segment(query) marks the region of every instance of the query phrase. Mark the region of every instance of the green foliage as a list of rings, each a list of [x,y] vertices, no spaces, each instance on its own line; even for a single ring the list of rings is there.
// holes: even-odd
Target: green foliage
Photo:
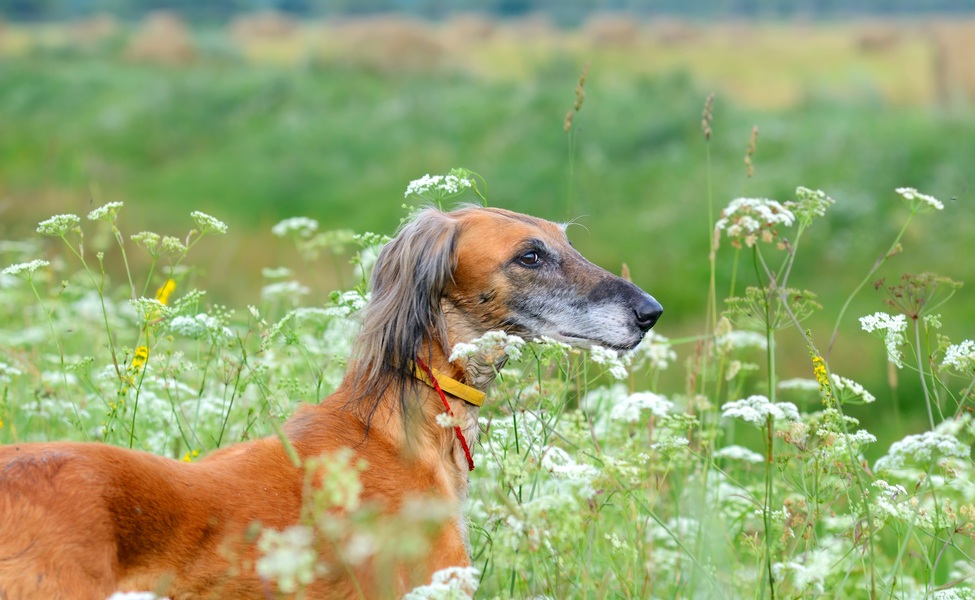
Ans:
[[[467,598],[477,586],[482,597],[752,597],[758,589],[764,597],[968,597],[975,545],[975,467],[971,456],[975,425],[971,416],[975,345],[934,336],[941,321],[916,308],[944,302],[957,283],[926,272],[890,288],[891,305],[908,314],[863,316],[862,329],[881,332],[901,371],[922,381],[931,426],[918,435],[901,428],[886,454],[871,462],[863,452],[878,439],[845,411],[852,405],[878,403],[862,384],[835,374],[801,321],[815,305],[811,294],[787,288],[803,232],[825,218],[825,194],[800,187],[798,204],[776,205],[777,229],[766,241],[789,235],[790,245],[756,244],[722,250],[755,267],[744,297],[730,301],[732,318],[708,324],[703,334],[678,341],[651,333],[634,352],[624,355],[596,347],[585,353],[553,341],[530,343],[498,331],[453,349],[458,354],[508,355],[510,360],[481,415],[481,436],[468,507],[475,569],[447,569],[410,598]],[[300,401],[316,401],[338,386],[348,353],[354,314],[367,301],[363,288],[335,292],[325,304],[299,305],[290,269],[275,269],[261,299],[239,311],[209,303],[193,273],[183,263],[201,236],[227,233],[224,222],[198,211],[176,258],[155,268],[163,235],[144,231],[127,240],[116,224],[121,202],[91,210],[87,222],[66,214],[42,222],[52,261],[29,258],[36,250],[28,244],[17,247],[22,261],[2,270],[0,304],[19,307],[0,331],[0,442],[67,438],[107,441],[190,461],[213,448],[275,432]],[[286,592],[298,591],[331,568],[423,555],[428,533],[452,512],[434,499],[413,498],[394,518],[396,526],[377,529],[376,508],[363,501],[357,474],[367,467],[348,450],[305,463],[307,500],[301,522],[285,530],[256,532],[261,555],[256,569]],[[112,229],[120,255],[133,246],[152,255],[152,267],[117,284],[92,260],[83,240],[102,220]],[[778,381],[776,338],[792,330],[809,347],[811,380]],[[383,236],[331,234],[318,246],[359,244],[355,264],[364,280]],[[319,231],[312,219],[289,218],[274,227],[276,234],[292,237],[302,255]],[[677,364],[686,364],[685,385],[670,388],[661,375]],[[319,554],[325,547],[340,565],[323,564]],[[740,315],[751,316],[749,327],[732,328]],[[445,181],[425,177],[410,188]],[[153,298],[137,294],[159,286]]]

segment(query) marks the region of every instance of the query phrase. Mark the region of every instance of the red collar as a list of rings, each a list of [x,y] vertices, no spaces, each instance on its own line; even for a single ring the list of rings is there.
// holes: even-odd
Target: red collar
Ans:
[[[441,373],[435,372],[417,357],[416,365],[421,371],[418,375],[422,374],[426,377],[417,377],[435,389],[441,400],[448,415],[454,416],[441,385],[442,379],[446,385],[452,383],[472,391],[480,395],[480,401],[476,402],[465,396],[451,391],[452,395],[455,395],[476,406],[480,406],[483,401],[484,393],[454,380]],[[473,471],[475,467],[470,448],[460,427],[456,425],[454,427],[455,435],[460,442],[464,452],[468,463],[469,471]]]

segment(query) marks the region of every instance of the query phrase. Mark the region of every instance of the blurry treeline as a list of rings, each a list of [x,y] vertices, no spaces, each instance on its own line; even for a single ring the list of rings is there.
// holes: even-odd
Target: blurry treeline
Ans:
[[[959,13],[975,11],[975,0],[570,0],[242,0],[34,0],[0,0],[0,15],[15,21],[63,20],[85,17],[98,13],[109,13],[125,19],[139,19],[152,12],[162,10],[172,11],[193,22],[211,22],[224,20],[242,12],[275,10],[295,16],[309,18],[352,16],[388,12],[396,12],[431,19],[445,18],[453,13],[475,11],[497,17],[518,17],[530,14],[544,14],[560,25],[577,25],[596,12],[621,11],[643,16],[671,15],[695,18],[827,18],[851,15],[900,15],[909,16],[933,13]]]

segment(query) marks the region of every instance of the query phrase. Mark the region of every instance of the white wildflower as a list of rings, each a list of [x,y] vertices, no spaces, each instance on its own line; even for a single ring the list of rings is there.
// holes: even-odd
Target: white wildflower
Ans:
[[[903,468],[909,459],[923,465],[938,457],[967,458],[970,452],[970,447],[964,444],[951,434],[928,431],[921,434],[910,435],[892,444],[887,454],[876,461],[875,471],[898,469]]]
[[[884,495],[888,496],[891,500],[895,500],[899,496],[907,496],[907,491],[903,486],[898,484],[894,485],[889,484],[886,480],[879,479],[873,482],[873,486],[878,488],[882,491]]]
[[[572,350],[572,346],[568,344],[555,340],[547,336],[540,336],[542,337],[533,338],[532,342],[537,345],[538,352],[549,353],[560,356],[564,356]]]
[[[157,320],[166,316],[172,312],[172,308],[168,307],[157,299],[141,297],[127,301],[135,310],[141,322],[148,322]]]
[[[647,362],[652,369],[659,370],[667,369],[670,364],[677,359],[677,354],[672,348],[668,338],[653,331],[649,331],[641,342],[630,354],[632,367],[636,368]]]
[[[927,209],[932,208],[939,211],[944,209],[943,203],[932,196],[920,193],[915,188],[905,187],[901,187],[894,190],[906,200],[913,211],[916,212],[922,209]]]
[[[793,378],[778,382],[777,388],[781,390],[815,391],[819,392],[820,387],[820,383],[813,379],[803,378]]]
[[[833,563],[836,559],[836,552],[841,544],[837,542],[831,543],[824,539],[823,546],[805,553],[801,562],[799,560],[775,563],[771,566],[774,578],[780,581],[786,578],[790,579],[796,591],[812,593],[816,595],[825,593],[825,580],[830,574]]]
[[[456,415],[452,415],[446,412],[436,415],[435,419],[438,425],[446,429],[451,429],[455,427],[463,426],[466,424],[464,420]]]
[[[36,231],[41,234],[50,236],[61,237],[70,230],[77,228],[80,224],[80,219],[77,215],[71,214],[63,214],[53,216],[39,223]]]
[[[786,402],[771,403],[767,397],[762,395],[752,395],[747,398],[728,403],[722,406],[722,417],[739,418],[748,423],[761,427],[765,425],[769,416],[774,420],[780,420],[799,421],[798,409],[794,404]]]
[[[768,199],[746,198],[736,198],[721,212],[721,218],[715,223],[715,232],[724,231],[736,247],[740,247],[742,242],[750,248],[760,239],[765,242],[772,242],[777,234],[776,227],[780,225],[788,227],[794,223],[795,219],[794,213],[777,201]]]
[[[876,398],[860,384],[850,379],[833,374],[830,374],[830,380],[834,393],[844,402],[849,402],[852,400],[859,400],[867,404],[875,402]]]
[[[468,179],[462,178],[452,175],[440,176],[442,175],[433,176],[426,174],[422,178],[411,181],[406,190],[404,197],[409,197],[413,195],[421,197],[451,195],[459,193],[463,189],[472,187],[472,182]]]
[[[313,582],[316,575],[317,554],[314,548],[314,534],[311,528],[303,525],[296,525],[282,531],[267,529],[263,531],[257,543],[257,547],[261,555],[256,561],[256,571],[263,578],[275,581],[282,592],[290,594]]]
[[[293,300],[298,296],[306,295],[310,293],[310,289],[296,281],[286,281],[271,284],[264,286],[261,291],[261,297],[268,300],[279,299],[288,299]]]
[[[628,543],[619,538],[619,536],[615,533],[610,534],[605,534],[604,537],[611,545],[613,550],[617,552],[628,551],[630,547]]]
[[[171,236],[163,236],[161,243],[161,246],[163,250],[173,255],[178,256],[184,255],[188,249],[186,245],[178,238]]]
[[[439,570],[433,574],[431,583],[414,589],[403,597],[403,600],[468,600],[473,598],[478,586],[478,571],[473,567],[449,567]]]
[[[364,295],[354,289],[337,294],[334,291],[331,297],[333,305],[327,308],[326,312],[333,316],[347,317],[363,309],[367,305],[369,298],[368,294]]]
[[[123,206],[124,202],[110,202],[93,210],[88,213],[87,218],[92,221],[99,220],[104,220],[108,222],[114,222],[117,216],[118,210]]]
[[[22,375],[22,371],[4,362],[0,361],[0,383],[10,383],[14,377]]]
[[[578,489],[583,496],[591,497],[595,492],[591,484],[600,474],[598,469],[592,465],[578,463],[562,449],[551,445],[544,452],[541,462],[541,467],[551,473],[559,479]]]
[[[271,231],[275,236],[282,237],[292,234],[304,238],[308,238],[318,230],[320,224],[316,220],[306,217],[292,217],[281,221],[272,227]]]
[[[216,318],[203,312],[194,316],[177,316],[168,321],[167,326],[172,333],[193,339],[216,338],[232,338],[234,333]]]
[[[673,408],[673,403],[661,396],[651,392],[638,392],[626,396],[612,407],[609,417],[613,420],[633,423],[640,419],[641,411],[646,410],[655,416],[662,417],[667,415]]]
[[[827,460],[839,459],[843,460],[848,458],[851,451],[855,455],[859,454],[863,446],[876,442],[876,437],[867,430],[858,430],[851,434],[843,433],[827,427],[820,427],[815,433],[826,442],[819,448],[820,455]]]
[[[470,358],[476,356],[483,359],[489,363],[496,363],[506,357],[516,361],[520,358],[525,342],[521,337],[509,334],[499,330],[485,332],[486,333],[468,343],[461,342],[454,346],[449,360],[453,361],[459,358]]]
[[[689,441],[686,437],[675,435],[665,435],[650,446],[652,449],[665,455],[670,455],[685,450],[689,445]]]
[[[734,349],[756,348],[762,350],[767,350],[767,339],[766,335],[754,331],[744,330],[734,330],[717,337],[716,342],[717,346],[725,351],[730,351]]]
[[[828,207],[836,202],[821,190],[812,190],[799,185],[796,190],[797,201],[793,202],[787,202],[786,207],[792,210],[800,221],[808,223],[815,217],[824,216]]]
[[[975,367],[975,341],[971,340],[965,340],[959,344],[952,345],[947,348],[942,364],[943,367],[951,367],[959,371],[972,371]]]
[[[886,313],[878,312],[872,315],[864,316],[859,319],[862,329],[867,332],[871,332],[885,330],[892,330],[902,332],[906,329],[907,325],[905,315],[900,315],[892,316]]]
[[[147,231],[143,231],[136,234],[131,235],[130,239],[140,246],[147,250],[151,254],[155,255],[158,250],[162,238],[159,234]]]
[[[590,349],[590,359],[594,363],[607,366],[610,374],[616,379],[621,380],[626,378],[628,374],[627,367],[629,359],[629,355],[621,356],[616,350],[605,348],[594,344]]]
[[[223,234],[227,233],[228,228],[227,224],[214,217],[199,211],[191,211],[191,216],[200,228],[202,234],[210,233],[213,232]]]
[[[3,269],[1,273],[5,275],[19,275],[26,272],[29,276],[35,272],[39,268],[51,265],[47,260],[36,259],[26,263],[19,263],[11,265]]]
[[[762,455],[744,447],[736,445],[732,445],[723,448],[712,455],[716,459],[721,459],[738,460],[745,462],[756,464],[762,463],[764,459]]]
[[[872,315],[864,316],[859,319],[863,330],[869,333],[875,332],[882,333],[888,355],[888,360],[900,369],[903,365],[901,347],[905,340],[904,333],[907,327],[906,316],[902,314],[894,316],[882,312],[878,312]]]
[[[459,342],[453,346],[453,348],[448,360],[451,362],[464,358],[470,358],[474,356],[478,353],[478,349],[477,345],[469,343]]]
[[[935,590],[931,596],[930,595],[931,600],[975,600],[975,590],[970,588],[955,587],[947,589]]]

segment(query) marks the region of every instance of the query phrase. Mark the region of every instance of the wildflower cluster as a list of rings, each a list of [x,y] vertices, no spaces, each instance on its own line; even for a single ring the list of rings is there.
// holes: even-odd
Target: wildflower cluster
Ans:
[[[81,222],[79,216],[72,214],[56,215],[39,223],[36,230],[39,234],[55,237],[62,237],[70,231],[77,229]]]
[[[211,233],[225,234],[228,230],[227,224],[205,213],[198,211],[192,211],[191,216],[196,223],[200,230],[201,235]]]
[[[901,346],[905,343],[904,333],[907,327],[906,317],[902,314],[893,316],[883,312],[879,312],[860,318],[861,328],[868,333],[876,332],[882,335],[886,346],[889,361],[899,368],[903,367]]]
[[[19,263],[11,265],[3,269],[0,273],[7,275],[19,275],[24,274],[30,277],[37,269],[51,265],[47,260],[36,259],[25,263]]]
[[[464,189],[468,189],[472,187],[472,182],[468,179],[464,179],[451,175],[440,175],[432,176],[427,174],[419,179],[410,182],[403,196],[409,198],[410,196],[429,197],[439,198],[439,197],[456,195]]]
[[[765,395],[753,395],[746,398],[724,404],[721,408],[722,416],[726,418],[738,418],[747,423],[760,427],[764,427],[769,419],[776,421],[798,421],[800,417],[797,407],[793,404],[788,402],[780,402],[772,403]]]
[[[110,202],[89,212],[87,218],[92,221],[103,220],[110,223],[114,223],[116,221],[119,209],[123,206],[123,202]]]
[[[735,248],[741,248],[743,242],[746,247],[752,247],[759,241],[770,243],[778,237],[778,226],[789,227],[795,222],[795,214],[782,204],[774,200],[757,198],[739,198],[732,201],[721,213],[721,218],[715,223],[715,232],[724,231]]]
[[[419,179],[411,181],[404,192],[404,198],[415,198],[436,204],[439,208],[444,209],[446,202],[462,199],[466,195],[471,194],[481,199],[486,204],[486,199],[483,192],[478,188],[475,178],[479,177],[472,171],[461,168],[454,168],[446,175],[433,175],[427,174]]]
[[[934,209],[939,211],[944,209],[944,204],[939,200],[932,196],[918,192],[915,188],[906,187],[902,187],[895,190],[908,204],[912,212],[921,212]]]
[[[875,471],[882,471],[900,469],[911,462],[923,466],[936,458],[943,457],[968,458],[971,451],[971,447],[963,443],[952,434],[928,431],[921,434],[910,435],[892,444],[887,454],[876,462]]]
[[[946,349],[942,363],[942,367],[948,367],[956,369],[957,371],[970,373],[975,370],[975,341],[971,340],[965,340],[959,344],[951,345]]]

